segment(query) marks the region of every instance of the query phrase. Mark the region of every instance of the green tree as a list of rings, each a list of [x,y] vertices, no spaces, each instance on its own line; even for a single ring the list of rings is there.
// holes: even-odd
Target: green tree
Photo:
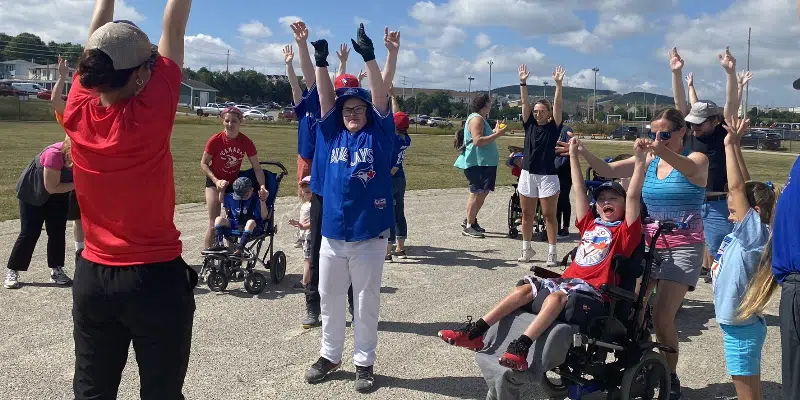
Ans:
[[[3,49],[4,58],[10,60],[19,59],[44,64],[52,62],[53,58],[57,56],[39,37],[30,33],[21,33],[11,39]]]
[[[13,37],[4,33],[0,33],[0,61],[5,61],[7,60],[4,54],[4,50],[7,45],[13,38]]]

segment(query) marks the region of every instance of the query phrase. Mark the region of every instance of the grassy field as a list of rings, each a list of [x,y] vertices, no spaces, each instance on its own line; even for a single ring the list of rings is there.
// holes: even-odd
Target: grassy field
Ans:
[[[19,175],[32,158],[46,146],[63,139],[63,132],[56,122],[0,122],[0,155],[0,213],[0,220],[18,218],[18,206],[15,190],[15,185]],[[452,131],[445,135],[413,135],[413,144],[407,155],[406,166],[409,190],[467,187],[462,171],[452,166],[457,154],[452,147]],[[172,138],[172,150],[175,166],[176,194],[178,203],[203,202],[204,177],[199,167],[199,161],[208,138],[222,127],[211,122],[219,119],[205,119],[201,125],[182,118],[175,126]],[[280,161],[290,170],[289,182],[296,182],[294,174],[296,162],[296,130],[293,126],[251,122],[245,124],[242,129],[257,145],[260,160]],[[745,156],[754,179],[783,183],[795,158],[784,155],[746,152]],[[599,141],[586,144],[597,154],[604,157],[631,152],[631,142]],[[522,135],[506,136],[500,140],[501,158],[506,155],[505,150],[508,145],[522,145]],[[507,168],[501,166],[498,172],[497,185],[509,185],[515,181]],[[280,195],[292,195],[293,191],[284,186]],[[436,128],[427,128],[435,132],[442,131]]]

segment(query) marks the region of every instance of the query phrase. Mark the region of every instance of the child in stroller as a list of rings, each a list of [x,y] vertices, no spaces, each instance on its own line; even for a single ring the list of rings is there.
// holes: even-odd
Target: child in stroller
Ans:
[[[508,237],[513,239],[519,236],[519,227],[521,224],[522,212],[517,184],[512,185],[515,190],[509,201],[508,210],[508,228],[509,230]],[[510,153],[506,165],[511,168],[512,175],[518,179],[521,175],[523,159],[523,149],[518,146],[508,146]],[[541,209],[541,204],[537,202],[536,216],[534,220],[534,233],[538,235],[540,241],[547,241],[544,220]]]
[[[239,177],[233,184],[233,189],[231,193],[220,192],[219,196],[224,209],[224,215],[216,218],[215,227],[216,244],[209,249],[207,253],[228,251],[223,243],[224,239],[239,233],[239,241],[231,257],[237,258],[241,257],[245,246],[251,236],[261,234],[264,230],[266,222],[270,217],[266,202],[266,194],[258,197],[253,196],[252,182],[246,177]]]
[[[582,238],[570,267],[558,278],[542,279],[530,276],[518,282],[516,288],[478,321],[473,322],[469,316],[465,325],[455,330],[441,330],[438,336],[449,344],[478,351],[484,348],[483,336],[491,326],[518,309],[523,309],[538,315],[520,337],[510,343],[505,353],[499,360],[500,365],[519,371],[528,370],[528,351],[535,340],[550,327],[564,310],[570,297],[577,293],[603,300],[600,289],[605,284],[618,282],[619,278],[611,267],[614,256],[619,254],[630,257],[640,244],[642,236],[642,224],[640,216],[640,199],[646,166],[647,146],[637,143],[635,168],[631,184],[627,193],[618,182],[607,182],[594,189],[592,197],[596,204],[590,208],[577,153],[577,138],[570,141],[571,169],[576,188],[576,215],[583,215],[576,225]]]

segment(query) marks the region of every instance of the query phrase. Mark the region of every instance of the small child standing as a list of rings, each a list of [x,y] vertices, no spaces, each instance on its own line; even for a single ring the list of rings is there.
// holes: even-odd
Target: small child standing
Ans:
[[[309,283],[310,279],[310,260],[311,256],[310,233],[310,219],[311,201],[312,193],[310,189],[310,176],[305,176],[300,183],[300,196],[302,203],[300,210],[300,221],[293,219],[289,220],[290,225],[299,229],[298,240],[302,242],[302,246],[304,254],[304,269],[302,281],[295,285],[294,288],[300,290],[304,290]]]
[[[771,271],[771,251],[767,245],[770,238],[770,226],[779,192],[771,183],[749,181],[749,175],[741,150],[741,138],[749,129],[749,120],[740,121],[736,116],[726,120],[728,134],[724,140],[728,183],[728,205],[730,212],[729,220],[734,223],[733,231],[724,238],[711,267],[716,319],[722,331],[727,371],[731,375],[739,400],[755,400],[762,399],[760,376],[761,353],[767,332],[767,328],[761,312],[777,286]]]

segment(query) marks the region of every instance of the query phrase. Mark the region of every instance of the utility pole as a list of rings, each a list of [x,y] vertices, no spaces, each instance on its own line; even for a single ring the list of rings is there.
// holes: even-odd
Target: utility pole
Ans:
[[[547,97],[546,92],[546,88],[549,82],[545,81],[543,83],[543,92],[544,98],[546,101]]]
[[[475,78],[471,76],[470,76],[467,78],[469,82],[468,91],[468,96],[470,99],[471,101],[471,84],[474,79],[475,81]]]
[[[750,57],[751,35],[751,29],[753,28],[748,28],[748,42],[747,65],[747,71],[750,71]],[[747,111],[749,100],[749,82],[747,85],[744,104],[744,117],[746,120],[748,109]]]
[[[228,48],[226,58],[226,73],[230,72],[229,71],[229,63],[230,51]]]
[[[401,76],[403,85],[402,92],[402,97],[405,102],[405,97],[404,92],[405,90],[407,77],[405,76]]]
[[[595,67],[591,70],[594,72],[594,93],[593,106],[592,113],[593,113],[592,117],[592,121],[595,121],[596,117],[597,105],[597,97],[596,93],[597,83],[597,73],[599,72],[599,68]]]
[[[492,70],[493,60],[490,60],[486,62],[489,64],[489,89],[490,105],[493,105],[491,94],[492,86],[491,79],[492,81]]]

